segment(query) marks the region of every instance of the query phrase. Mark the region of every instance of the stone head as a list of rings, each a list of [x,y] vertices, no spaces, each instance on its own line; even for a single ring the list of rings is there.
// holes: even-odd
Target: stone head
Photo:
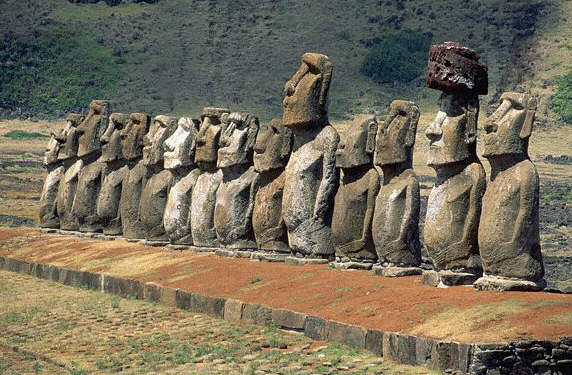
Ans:
[[[188,166],[194,164],[194,155],[196,147],[196,138],[200,122],[199,120],[194,119],[187,117],[183,117],[179,119],[177,127],[173,134],[165,141],[164,145],[165,149],[164,158],[164,169],[173,169]]]
[[[216,166],[220,135],[222,128],[223,117],[227,117],[230,112],[227,108],[223,108],[205,107],[201,116],[201,124],[197,135],[196,142],[195,163],[201,168],[207,168]]]
[[[412,163],[412,158],[413,148],[415,141],[417,126],[419,119],[420,112],[418,106],[414,103],[410,101],[400,100],[396,100],[391,103],[389,113],[386,119],[381,125],[378,130],[376,139],[375,164],[379,166],[407,162]]]
[[[476,156],[476,129],[479,109],[478,98],[472,95],[463,95],[443,93],[439,100],[440,109],[435,120],[426,128],[425,135],[430,141],[427,159],[427,165],[432,166],[438,166],[458,162]]]
[[[79,135],[79,140],[78,157],[82,157],[101,150],[101,145],[100,140],[101,136],[106,130],[108,123],[108,119],[110,112],[110,106],[108,101],[102,100],[93,100],[90,104],[90,108],[88,114],[83,121],[77,128]]]
[[[292,130],[281,125],[281,121],[277,119],[273,119],[269,124],[265,124],[261,126],[257,135],[254,150],[254,166],[256,171],[261,173],[284,167],[287,163],[291,152],[292,142]]]
[[[244,113],[232,112],[225,121],[227,122],[221,134],[219,142],[219,148],[217,158],[217,167],[222,168],[244,164],[252,164],[253,158],[253,151],[259,127],[259,122],[258,118],[250,114]]]
[[[101,161],[106,162],[112,162],[112,161],[124,159],[122,151],[121,136],[121,132],[126,126],[129,119],[129,114],[113,113],[109,117],[109,123],[107,128],[101,137],[102,152]]]
[[[305,53],[302,57],[302,62],[300,68],[286,84],[284,89],[283,112],[282,124],[287,127],[291,128],[295,128],[311,126],[322,126],[327,123],[327,105],[328,93],[332,75],[332,65],[327,56],[315,53]]]
[[[336,152],[336,167],[341,168],[350,168],[368,164],[371,164],[373,155],[375,148],[375,141],[378,125],[374,117],[359,122],[356,126],[352,126],[339,132],[340,138]]]
[[[43,164],[47,166],[58,162],[58,155],[60,150],[64,143],[62,140],[61,134],[59,137],[57,133],[52,132],[44,153]],[[64,132],[61,129],[60,132]]]
[[[123,157],[127,160],[134,160],[139,158],[142,156],[143,144],[143,138],[148,133],[150,126],[150,118],[147,114],[141,113],[131,113],[125,127],[120,131],[122,150]]]
[[[59,142],[63,144],[63,148],[59,151],[58,158],[60,160],[65,160],[77,157],[78,150],[79,146],[79,134],[77,128],[84,120],[84,116],[77,114],[72,113],[67,116],[66,123],[66,127],[60,132],[56,133],[56,137]]]
[[[162,165],[164,158],[164,141],[176,130],[177,124],[177,119],[169,116],[161,115],[155,117],[149,131],[143,138],[143,161],[144,165],[149,166],[161,164]]]
[[[496,156],[514,154],[528,155],[528,141],[532,131],[536,110],[536,99],[524,93],[504,92],[499,100],[500,104],[496,111],[486,120],[485,129],[486,133],[484,137],[484,149],[483,156],[488,158]]]

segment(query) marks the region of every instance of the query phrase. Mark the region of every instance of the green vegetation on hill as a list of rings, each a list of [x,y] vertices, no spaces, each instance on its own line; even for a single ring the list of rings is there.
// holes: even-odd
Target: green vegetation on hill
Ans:
[[[555,94],[552,99],[552,107],[555,112],[565,121],[572,124],[572,69],[568,73],[558,79],[557,84],[557,89]]]
[[[8,132],[4,134],[4,138],[5,137],[12,139],[30,139],[43,138],[47,138],[48,136],[44,134],[37,132],[31,132],[20,130],[14,130]]]

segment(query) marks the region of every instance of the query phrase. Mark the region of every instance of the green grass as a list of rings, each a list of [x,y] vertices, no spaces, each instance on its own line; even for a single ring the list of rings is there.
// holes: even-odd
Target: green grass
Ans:
[[[17,140],[18,139],[30,139],[47,138],[48,136],[44,134],[37,132],[30,132],[22,130],[14,130],[8,132],[4,134],[4,137]],[[21,155],[23,159],[25,157],[23,156],[27,156],[30,154],[25,153]]]
[[[572,68],[568,73],[561,77],[557,81],[557,88],[556,92],[553,97],[551,103],[551,107],[554,112],[559,115],[562,120],[568,123],[572,123]]]

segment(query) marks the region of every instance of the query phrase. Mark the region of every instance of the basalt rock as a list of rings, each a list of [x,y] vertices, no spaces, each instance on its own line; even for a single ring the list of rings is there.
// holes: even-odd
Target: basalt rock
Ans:
[[[39,222],[40,227],[45,228],[59,228],[60,222],[57,210],[57,193],[60,181],[65,172],[65,168],[60,160],[58,160],[58,154],[63,145],[62,138],[58,138],[56,134],[52,134],[49,141],[44,155],[44,159],[43,163],[47,170],[47,175],[44,181],[39,203],[40,207]]]
[[[327,96],[332,74],[332,66],[326,55],[307,53],[302,56],[302,64],[292,78],[286,83],[282,124],[291,129],[294,135],[293,151],[285,170],[285,181],[282,210],[288,233],[289,245],[294,252],[314,257],[330,258],[334,255],[334,247],[331,234],[331,223],[334,197],[338,181],[335,165],[335,154],[339,140],[338,134],[328,121],[327,114]]]

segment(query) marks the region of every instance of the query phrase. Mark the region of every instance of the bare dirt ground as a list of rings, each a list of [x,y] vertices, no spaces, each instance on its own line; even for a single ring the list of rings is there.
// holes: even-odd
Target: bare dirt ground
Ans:
[[[499,342],[520,339],[555,339],[562,336],[572,336],[572,295],[546,293],[492,292],[476,292],[470,287],[458,287],[442,289],[422,285],[419,277],[383,278],[366,271],[344,271],[333,269],[327,265],[295,266],[278,263],[265,263],[242,259],[223,258],[214,255],[150,247],[122,240],[104,241],[67,236],[42,234],[34,229],[0,229],[0,255],[32,262],[47,263],[66,268],[102,273],[143,280],[204,295],[231,298],[270,306],[274,308],[284,308],[341,322],[360,325],[388,332],[400,332],[445,340],[468,342]]]
[[[262,328],[241,324],[235,324],[177,309],[74,288],[16,273],[0,271],[0,368],[0,374],[62,374],[77,375],[117,373],[124,374],[370,374],[430,375],[438,373],[421,367],[401,366],[347,346],[313,341],[300,334],[288,333],[273,327]]]

